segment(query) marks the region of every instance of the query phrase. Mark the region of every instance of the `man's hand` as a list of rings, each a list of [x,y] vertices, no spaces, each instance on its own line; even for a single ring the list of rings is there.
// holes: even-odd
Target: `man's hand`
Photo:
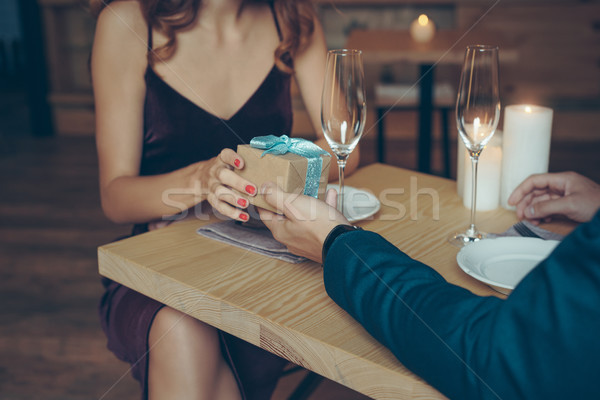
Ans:
[[[290,252],[310,259],[317,262],[321,263],[321,253],[324,241],[331,230],[336,226],[342,224],[350,224],[344,216],[335,209],[337,194],[334,189],[329,190],[326,197],[326,202],[304,195],[285,193],[273,183],[267,183],[261,188],[261,192],[268,203],[284,214],[282,216],[263,209],[259,209],[260,216],[264,223],[271,231],[276,239],[288,247]]]
[[[590,221],[600,207],[600,185],[585,177],[574,172],[565,172],[561,173],[539,174],[530,176],[517,187],[508,199],[508,204],[516,206],[517,216],[521,219],[528,219],[537,224],[542,220],[547,220],[554,215],[563,215],[577,222],[585,222]]]

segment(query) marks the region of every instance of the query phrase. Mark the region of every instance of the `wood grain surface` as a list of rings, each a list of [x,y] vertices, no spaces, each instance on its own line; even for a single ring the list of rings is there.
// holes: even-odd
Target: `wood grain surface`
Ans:
[[[321,265],[308,261],[300,264],[289,264],[199,236],[195,231],[199,226],[216,220],[214,216],[210,220],[187,219],[158,230],[100,247],[98,252],[100,273],[168,305],[375,399],[443,398],[438,392],[402,366],[388,350],[376,341],[353,319],[327,296],[323,285]],[[470,215],[457,195],[454,181],[380,164],[373,164],[360,170],[346,180],[348,185],[369,190],[379,197],[383,207],[373,218],[357,223],[364,228],[377,232],[411,256],[433,267],[449,281],[462,286],[479,295],[501,295],[462,272],[456,262],[457,249],[447,243],[446,238],[456,230],[466,228]],[[515,213],[502,209],[477,213],[477,224],[480,229],[490,232],[502,232],[516,222]]]

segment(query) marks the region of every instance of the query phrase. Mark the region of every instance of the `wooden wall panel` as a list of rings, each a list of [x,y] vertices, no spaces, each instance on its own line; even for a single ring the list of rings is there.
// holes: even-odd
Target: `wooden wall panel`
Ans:
[[[520,58],[519,63],[503,65],[501,70],[502,96],[504,105],[522,102],[550,105],[558,112],[566,104],[570,111],[580,106],[585,112],[579,112],[578,119],[585,126],[600,126],[597,115],[600,109],[600,1],[544,0],[502,0],[479,22],[488,30],[499,30],[509,41],[517,41]],[[89,82],[86,58],[89,51],[85,44],[90,44],[93,21],[87,14],[80,0],[39,0],[45,11],[49,69],[52,84],[50,96],[76,94],[90,94]],[[465,29],[471,27],[488,9],[492,2],[485,0],[436,0],[419,2],[404,0],[336,0],[332,3],[374,6],[396,4],[456,4],[456,26]],[[94,131],[93,125],[86,126],[94,120],[88,115],[82,118],[81,114],[90,114],[90,104],[74,101],[67,105],[52,103],[56,113],[60,114],[57,125],[58,134],[74,134],[77,129],[86,135]],[[309,137],[314,134],[300,103],[296,110],[294,132]],[[576,136],[588,140],[597,140],[596,129],[580,130]],[[439,68],[438,78],[447,80],[459,75],[456,71]],[[414,74],[415,70],[411,65],[402,65],[396,72],[407,75]],[[381,76],[381,70],[368,71],[368,79],[372,84]],[[79,107],[82,113],[62,112],[65,107],[71,110]],[[74,124],[68,121],[71,115],[78,115]],[[329,3],[331,0],[313,0],[317,3]],[[64,18],[81,20],[67,23]]]
[[[600,30],[597,26],[600,20],[600,2],[583,3],[570,1],[538,5],[501,2],[486,15],[478,24],[490,30],[502,31],[506,37],[517,42],[520,60],[517,64],[504,66],[502,72],[503,95],[507,98],[526,102],[549,103],[571,98],[600,99]],[[474,5],[465,5],[458,8],[458,25],[465,30],[470,27],[485,13],[486,8]]]

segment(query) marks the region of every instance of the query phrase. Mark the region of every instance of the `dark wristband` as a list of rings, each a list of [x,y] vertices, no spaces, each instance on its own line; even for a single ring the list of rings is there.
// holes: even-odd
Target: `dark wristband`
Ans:
[[[351,225],[340,224],[335,227],[330,231],[325,240],[323,245],[322,252],[322,263],[324,264],[329,249],[335,240],[341,235],[347,232],[362,230],[360,227]]]

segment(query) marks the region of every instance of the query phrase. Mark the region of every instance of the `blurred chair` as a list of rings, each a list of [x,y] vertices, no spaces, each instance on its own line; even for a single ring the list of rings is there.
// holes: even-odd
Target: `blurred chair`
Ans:
[[[385,127],[385,117],[389,112],[408,111],[421,111],[420,92],[420,88],[418,84],[413,85],[392,83],[380,83],[375,86],[375,108],[378,122],[377,151],[377,156],[378,162],[385,163],[385,150],[386,146]],[[449,83],[440,83],[435,85],[433,96],[432,107],[432,111],[438,111],[441,119],[443,157],[443,173],[445,177],[450,177],[450,153],[449,130],[449,116],[455,105],[455,89]],[[428,152],[432,149],[419,147],[419,158],[423,157],[422,152]]]

